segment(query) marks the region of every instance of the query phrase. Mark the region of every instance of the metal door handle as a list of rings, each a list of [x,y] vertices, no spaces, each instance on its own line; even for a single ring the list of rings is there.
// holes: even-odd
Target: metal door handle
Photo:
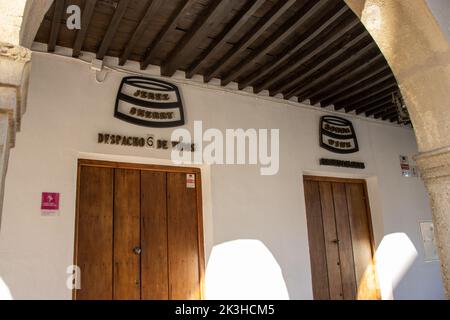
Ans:
[[[139,247],[135,247],[133,250],[133,251],[136,255],[140,255],[142,251],[143,250]]]

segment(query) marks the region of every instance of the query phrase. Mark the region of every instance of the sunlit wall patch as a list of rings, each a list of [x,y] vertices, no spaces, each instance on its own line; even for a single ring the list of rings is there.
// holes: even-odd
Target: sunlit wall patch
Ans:
[[[134,124],[147,127],[163,128],[176,127],[181,126],[185,124],[183,104],[178,87],[170,83],[163,81],[149,78],[139,77],[125,77],[122,81],[116,100],[115,111],[115,117],[124,121]]]

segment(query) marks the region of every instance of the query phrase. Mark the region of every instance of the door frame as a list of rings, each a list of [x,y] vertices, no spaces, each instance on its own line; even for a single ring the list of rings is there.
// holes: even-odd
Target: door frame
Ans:
[[[377,270],[376,255],[376,246],[372,219],[372,215],[368,190],[367,181],[366,179],[350,178],[345,178],[325,176],[320,176],[310,175],[304,174],[302,182],[307,181],[339,183],[351,183],[360,184],[363,186],[365,201],[367,219],[368,219],[369,234],[369,238],[371,246],[372,259],[374,267],[376,279],[376,288],[379,299],[381,299],[381,293],[378,276]],[[305,197],[305,193],[303,196]]]
[[[200,298],[202,300],[204,299],[205,287],[205,252],[204,235],[203,212],[202,184],[201,169],[194,167],[182,167],[163,165],[145,164],[98,160],[82,159],[78,159],[77,170],[76,208],[75,221],[75,231],[74,248],[73,265],[77,267],[78,249],[78,225],[80,192],[81,172],[81,167],[94,167],[101,168],[124,169],[159,172],[172,173],[192,173],[196,174],[196,198],[198,233],[197,237],[198,241],[199,261]],[[72,299],[76,301],[76,289],[72,289]]]

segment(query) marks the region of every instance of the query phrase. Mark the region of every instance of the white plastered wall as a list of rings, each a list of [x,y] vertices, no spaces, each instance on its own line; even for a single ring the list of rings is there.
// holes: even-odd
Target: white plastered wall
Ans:
[[[318,141],[318,126],[322,111],[282,102],[195,84],[187,84],[179,82],[186,109],[187,128],[192,129],[194,120],[202,120],[204,128],[273,128],[280,129],[280,172],[274,176],[262,177],[257,166],[214,166],[206,168],[209,194],[204,195],[206,210],[206,240],[208,253],[213,245],[240,239],[254,239],[262,241],[272,254],[281,268],[291,299],[312,299],[312,291],[306,219],[302,180],[302,174],[317,174],[368,179],[376,240],[378,245],[386,233],[405,232],[420,254],[394,291],[394,298],[443,298],[443,294],[438,262],[425,263],[419,228],[419,220],[432,220],[423,183],[417,178],[406,179],[401,177],[399,154],[411,156],[418,153],[413,130],[347,116],[353,122],[358,135],[361,151],[352,156],[338,156],[320,148]],[[113,118],[113,109],[118,86],[124,74],[111,71],[103,83],[97,83],[94,75],[86,64],[72,60],[35,53],[31,78],[28,110],[16,147],[11,153],[11,160],[6,182],[2,231],[0,235],[0,276],[9,288],[13,298],[70,299],[71,293],[66,288],[66,268],[72,263],[73,249],[76,185],[76,163],[78,158],[86,156],[103,159],[119,159],[150,163],[169,159],[170,153],[155,150],[127,148],[97,144],[97,133],[107,132],[125,135],[143,135],[152,133],[160,137],[170,138],[171,129],[152,129],[135,126]],[[40,194],[45,191],[62,192],[61,216],[53,218],[40,217]],[[329,168],[319,166],[318,161],[322,157],[332,157],[366,162],[366,170]]]

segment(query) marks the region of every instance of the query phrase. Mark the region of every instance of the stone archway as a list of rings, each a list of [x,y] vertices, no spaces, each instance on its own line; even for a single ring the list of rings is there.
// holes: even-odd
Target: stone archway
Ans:
[[[424,0],[405,1],[399,0],[345,0],[348,5],[359,17],[377,43],[396,76],[399,85],[408,107],[414,127],[420,153],[416,158],[421,173],[429,193],[433,212],[437,242],[441,263],[445,290],[448,298],[450,298],[450,96],[449,92],[450,84],[450,47],[448,42]]]
[[[450,299],[450,104],[448,89],[450,86],[450,47],[424,0],[405,1],[399,0],[344,0],[360,18],[377,43],[392,68],[408,106],[415,129],[420,153],[417,157],[417,161],[430,195],[446,293]],[[0,0],[0,82],[0,223],[4,177],[6,173],[10,147],[14,145],[15,132],[20,129],[20,119],[25,110],[31,55],[30,48],[39,25],[53,0]]]

